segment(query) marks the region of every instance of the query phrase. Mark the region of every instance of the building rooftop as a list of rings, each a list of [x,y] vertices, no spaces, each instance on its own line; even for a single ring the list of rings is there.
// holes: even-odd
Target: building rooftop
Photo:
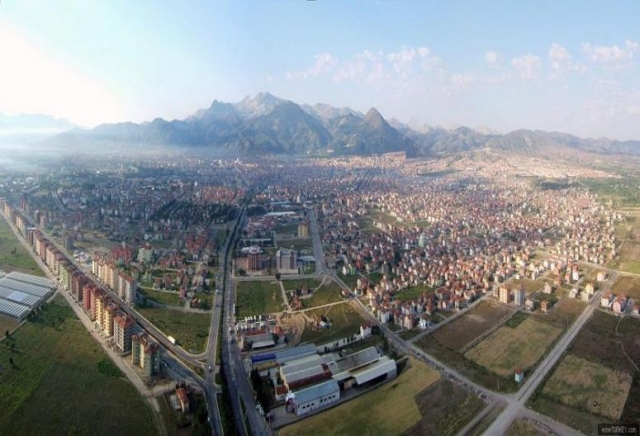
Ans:
[[[332,379],[325,382],[306,388],[293,392],[296,403],[300,404],[309,402],[317,398],[328,395],[335,392],[339,392],[340,390],[338,383]]]

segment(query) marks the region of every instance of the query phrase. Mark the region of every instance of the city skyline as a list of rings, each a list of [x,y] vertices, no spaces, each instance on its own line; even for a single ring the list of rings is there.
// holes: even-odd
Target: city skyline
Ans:
[[[387,119],[396,118],[409,124],[486,126],[505,132],[521,128],[561,131],[587,137],[607,136],[612,139],[640,139],[640,85],[637,79],[640,38],[634,22],[639,6],[627,1],[612,8],[600,3],[500,2],[490,4],[394,2],[351,2],[347,5],[322,0],[316,1],[192,4],[178,6],[174,3],[133,4],[122,2],[88,4],[72,1],[51,5],[34,2],[3,2],[0,7],[0,54],[9,67],[0,70],[0,113],[45,113],[89,127],[105,122],[148,121],[155,118],[182,119],[207,106],[215,99],[234,102],[263,91],[300,103],[345,106],[364,112],[375,106]]]

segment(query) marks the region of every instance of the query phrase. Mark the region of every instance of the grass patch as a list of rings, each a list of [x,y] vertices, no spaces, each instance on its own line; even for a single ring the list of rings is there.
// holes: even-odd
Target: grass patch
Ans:
[[[97,366],[100,373],[108,376],[115,377],[122,377],[123,375],[122,371],[116,366],[114,362],[107,358],[105,358],[98,362]]]
[[[465,357],[501,376],[508,377],[517,368],[521,368],[526,371],[534,366],[544,354],[548,348],[560,334],[562,330],[549,324],[544,323],[530,316],[515,328],[503,326],[466,353]]]
[[[439,380],[440,374],[418,361],[411,358],[411,367],[402,372],[397,378],[361,396],[322,413],[308,418],[286,427],[279,431],[280,436],[297,435],[395,435],[400,434],[408,430],[422,419],[421,411],[416,399],[417,395]]]
[[[6,331],[11,331],[19,325],[18,321],[12,318],[2,315],[0,315],[0,335],[4,336]]]
[[[614,284],[613,284],[611,289],[614,294],[617,295],[624,293],[629,297],[635,299],[640,299],[640,278],[636,277],[623,276],[618,278]]]
[[[301,289],[304,287],[307,289],[314,290],[320,286],[321,282],[317,279],[301,279],[289,280],[283,279],[282,282],[285,291],[289,291]]]
[[[499,322],[510,317],[514,309],[508,306],[498,304],[485,300],[480,302],[472,309],[457,319],[437,330],[433,335],[438,342],[453,350],[459,351],[467,345],[481,336],[496,326]]]
[[[342,295],[342,288],[336,283],[332,281],[328,281],[314,292],[310,299],[306,300],[306,304],[310,307],[315,307],[320,306],[331,303],[338,302],[343,300]]]
[[[416,396],[415,400],[419,407],[422,417],[421,421],[406,432],[406,436],[419,436],[427,434],[450,436],[456,435],[485,405],[479,398],[446,379],[440,379],[439,381]]]
[[[504,325],[507,327],[512,328],[516,328],[529,317],[529,313],[528,313],[520,311],[514,314],[510,319],[506,321]]]
[[[545,384],[542,393],[555,400],[566,405],[608,418],[613,421],[619,421],[632,383],[632,377],[628,373],[611,369],[593,362],[568,354],[564,358],[551,377]]]
[[[103,350],[92,338],[70,308],[61,298],[56,298],[53,303],[44,305],[35,322],[27,321],[13,336],[14,350],[0,346],[0,426],[3,434],[77,434],[105,435],[122,434],[150,435],[157,434],[151,410],[140,395],[125,379],[100,372],[100,362],[107,359]],[[10,356],[15,361],[15,368],[11,368],[8,363]]]
[[[165,334],[172,336],[176,339],[177,344],[187,351],[194,353],[199,353],[205,351],[211,322],[211,315],[199,313],[187,313],[160,308],[137,308],[136,310]]]
[[[175,292],[166,292],[154,290],[151,288],[142,286],[138,288],[138,292],[142,295],[148,299],[157,303],[166,305],[175,306],[184,306],[184,302],[179,299],[179,293]]]
[[[318,344],[322,344],[334,340],[350,336],[359,332],[359,328],[364,321],[359,314],[350,303],[345,302],[344,304],[338,304],[325,308],[313,310],[306,312],[306,316],[319,320],[324,316],[329,319],[332,327],[316,330],[307,325],[302,335],[301,342],[312,342]]]
[[[288,249],[292,248],[296,250],[311,249],[313,245],[312,238],[307,238],[299,239],[297,238],[295,239],[278,240],[278,246],[282,248],[286,248]]]
[[[336,274],[350,289],[354,289],[357,285],[357,282],[360,276],[358,275],[345,275],[341,273]]]
[[[424,294],[428,294],[433,292],[433,288],[429,286],[425,285],[416,286],[410,287],[399,292],[393,295],[394,299],[401,301],[413,300],[417,299]]]
[[[275,282],[258,281],[250,282],[243,281],[236,284],[236,312],[238,318],[257,315],[279,312],[283,311],[283,306],[282,293],[279,284]]]
[[[41,276],[43,276],[43,273],[36,262],[30,254],[16,237],[3,216],[0,220],[0,269],[7,271],[17,270],[26,273]]]
[[[519,418],[514,421],[508,429],[505,436],[545,436],[546,433],[542,432],[533,424],[529,421],[523,418]]]

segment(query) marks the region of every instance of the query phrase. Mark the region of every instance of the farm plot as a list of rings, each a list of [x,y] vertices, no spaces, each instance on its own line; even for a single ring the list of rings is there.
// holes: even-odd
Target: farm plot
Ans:
[[[591,413],[606,417],[615,421],[619,420],[632,384],[632,378],[629,373],[611,369],[593,362],[569,354],[562,361],[546,384],[542,393],[561,403],[580,409],[585,409]]]
[[[637,369],[637,362],[640,362],[640,321],[630,317],[621,318],[597,309],[588,322],[581,330],[568,350],[565,360],[583,362],[583,390],[587,392],[598,392],[597,386],[606,383],[607,378],[616,381],[600,389],[613,398],[602,401],[606,407],[618,407],[622,411],[618,420],[634,422],[640,414],[640,373]],[[530,402],[531,407],[537,411],[548,415],[555,419],[577,428],[586,434],[595,432],[597,423],[601,422],[614,412],[607,414],[607,410],[598,410],[592,401],[578,401],[577,397],[567,399],[555,395],[554,386],[556,373],[563,370],[564,359],[542,387],[535,393]],[[629,383],[627,397],[623,398],[623,390]],[[614,374],[625,374],[633,379],[629,380],[623,375],[615,378]],[[585,377],[590,371],[593,375],[590,380]],[[609,392],[615,388],[621,388],[620,392]],[[596,397],[595,402],[601,403]]]
[[[438,329],[433,335],[436,340],[448,348],[458,351],[462,349],[469,343],[473,341],[489,330],[507,319],[514,313],[515,309],[504,305],[499,305],[493,302],[487,301],[482,301],[475,307],[461,317]]]
[[[479,398],[446,379],[440,379],[439,381],[417,395],[415,399],[423,419],[404,433],[408,436],[437,435],[456,435],[485,405]]]
[[[429,387],[438,381],[440,377],[439,373],[411,357],[411,366],[400,374],[397,378],[363,395],[336,407],[283,428],[279,433],[281,436],[296,435],[375,435],[385,436],[398,435],[410,429],[418,423],[425,420],[423,409],[438,421],[443,420],[436,411],[432,411],[420,403],[430,401],[430,396],[423,397],[420,393],[430,391]],[[439,394],[439,401],[450,401],[449,397]]]
[[[499,329],[466,353],[465,357],[487,368],[500,376],[507,377],[517,368],[528,369],[535,365],[561,332],[561,329],[550,324],[542,322],[530,316],[515,328],[504,326]]]

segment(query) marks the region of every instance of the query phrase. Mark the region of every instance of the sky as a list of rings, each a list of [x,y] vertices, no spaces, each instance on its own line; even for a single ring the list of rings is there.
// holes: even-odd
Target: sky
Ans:
[[[606,137],[623,140],[640,138],[640,2],[623,0],[612,2],[584,0],[441,1],[401,0],[246,0],[170,1],[0,0],[0,113],[45,113],[89,127],[106,122],[182,119],[216,100],[234,102],[263,91],[300,103],[324,103],[363,111],[375,106],[387,119],[394,118],[412,125],[488,127],[503,132],[524,128],[566,132],[586,137]]]

